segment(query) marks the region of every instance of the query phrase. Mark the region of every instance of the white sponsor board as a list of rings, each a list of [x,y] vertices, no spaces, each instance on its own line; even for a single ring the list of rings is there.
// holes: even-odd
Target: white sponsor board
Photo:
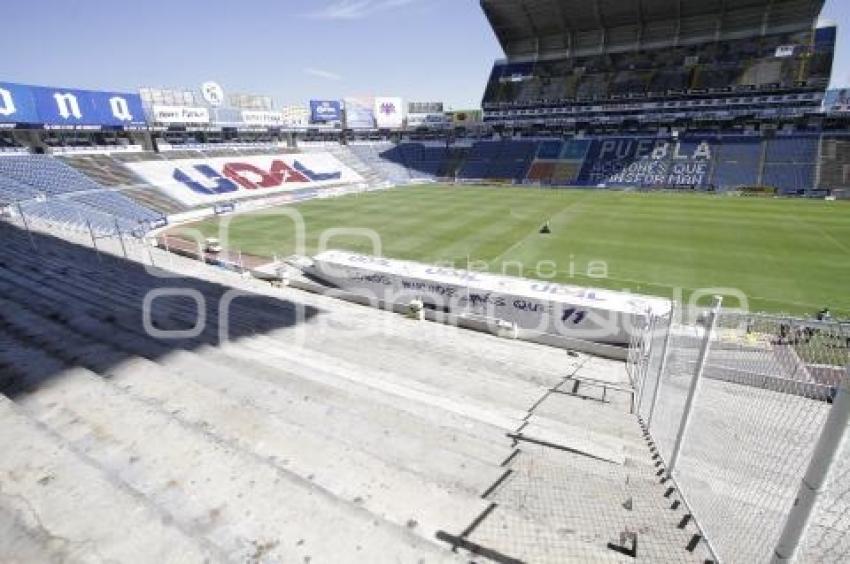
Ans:
[[[402,127],[404,118],[403,99],[396,97],[375,97],[374,112],[376,120],[376,125],[378,128],[397,129]]]
[[[279,112],[255,110],[242,110],[242,117],[244,124],[269,127],[280,127],[284,125],[283,115]]]
[[[407,128],[424,127],[443,127],[449,125],[450,121],[444,114],[438,113],[425,114],[419,113],[409,113],[407,117]]]
[[[211,121],[208,109],[203,107],[179,106],[161,105],[153,105],[152,112],[153,122],[161,124],[207,124]]]
[[[239,156],[203,159],[187,159],[130,163],[125,164],[147,182],[158,187],[167,194],[188,206],[210,205],[217,202],[237,200],[243,198],[292,192],[294,198],[296,192],[342,184],[354,184],[362,182],[362,177],[328,153],[310,153],[249,157]]]
[[[313,257],[313,266],[305,269],[307,273],[344,290],[374,298],[384,302],[406,304],[416,299],[421,300],[429,307],[459,315],[466,314],[509,321],[521,329],[604,343],[623,345],[628,344],[632,334],[641,328],[649,312],[659,315],[667,314],[672,306],[669,300],[598,289],[564,285],[549,282],[495,275],[364,255],[344,251],[330,250]]]

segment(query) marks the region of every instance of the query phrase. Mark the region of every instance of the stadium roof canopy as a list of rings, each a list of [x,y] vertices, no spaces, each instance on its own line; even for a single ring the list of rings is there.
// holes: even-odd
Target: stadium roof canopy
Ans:
[[[481,5],[508,58],[579,56],[595,53],[628,51],[637,49],[693,44],[719,39],[727,39],[812,29],[826,0],[481,0]]]

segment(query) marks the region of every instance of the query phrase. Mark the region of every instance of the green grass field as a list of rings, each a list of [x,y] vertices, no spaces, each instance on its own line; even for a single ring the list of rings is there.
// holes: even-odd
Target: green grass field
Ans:
[[[307,253],[315,253],[322,233],[331,228],[369,228],[380,234],[383,256],[433,263],[449,261],[464,269],[469,258],[475,268],[535,278],[551,278],[561,282],[673,297],[678,287],[686,300],[695,289],[718,287],[739,289],[748,297],[751,310],[810,315],[826,305],[843,318],[850,316],[850,205],[844,202],[728,197],[707,195],[616,192],[493,187],[421,186],[302,203],[295,207],[307,224]],[[295,237],[290,220],[244,215],[231,218],[228,248],[260,256],[286,256],[295,252]],[[363,237],[335,236],[327,246],[371,253],[371,244]],[[220,236],[217,218],[193,226],[209,237]],[[549,220],[553,234],[540,235],[540,227]]]

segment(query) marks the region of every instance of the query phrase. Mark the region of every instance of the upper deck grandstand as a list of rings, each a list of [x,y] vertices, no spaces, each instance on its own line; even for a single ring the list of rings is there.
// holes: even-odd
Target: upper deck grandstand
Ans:
[[[736,2],[691,0],[569,1],[543,0],[517,3],[505,0],[482,0],[481,4],[508,58],[495,63],[482,103],[490,121],[527,121],[544,118],[565,123],[604,116],[626,120],[674,119],[708,114],[714,118],[800,116],[818,111],[831,74],[836,38],[835,27],[815,28],[824,0],[755,0]]]

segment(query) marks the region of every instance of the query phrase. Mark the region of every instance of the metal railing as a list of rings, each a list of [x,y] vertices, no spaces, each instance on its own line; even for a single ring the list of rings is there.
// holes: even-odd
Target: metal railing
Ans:
[[[719,299],[714,308],[691,323],[682,323],[676,313],[650,319],[641,336],[633,341],[629,356],[629,371],[637,390],[637,410],[663,460],[669,477],[680,491],[717,559],[724,562],[844,562],[850,560],[850,444],[845,440],[850,413],[850,330],[848,325],[721,310]]]

